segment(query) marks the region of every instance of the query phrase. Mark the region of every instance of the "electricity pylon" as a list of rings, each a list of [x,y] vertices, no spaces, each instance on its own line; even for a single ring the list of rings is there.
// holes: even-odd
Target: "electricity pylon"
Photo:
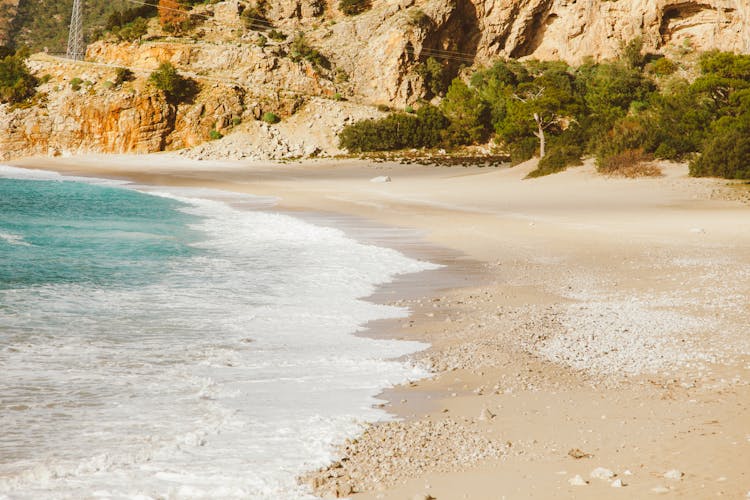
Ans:
[[[69,33],[67,52],[67,58],[75,60],[83,60],[85,55],[85,49],[83,31],[83,17],[82,8],[83,0],[74,0]]]

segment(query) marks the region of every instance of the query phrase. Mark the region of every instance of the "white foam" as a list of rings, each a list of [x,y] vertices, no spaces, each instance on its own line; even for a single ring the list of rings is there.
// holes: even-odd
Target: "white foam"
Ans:
[[[23,236],[11,233],[0,231],[0,239],[11,245],[22,246],[33,246],[24,240]]]
[[[132,183],[127,181],[112,179],[105,179],[93,177],[86,177],[65,175],[52,171],[37,169],[30,169],[15,167],[7,165],[0,165],[0,178],[24,180],[49,181],[70,181],[107,186],[126,186]]]
[[[184,193],[165,193],[190,204],[185,211],[203,218],[195,227],[208,237],[197,246],[205,253],[164,268],[163,280],[138,289],[100,289],[77,285],[60,285],[1,292],[0,323],[18,334],[0,342],[0,359],[6,376],[0,379],[5,406],[18,409],[0,413],[0,424],[5,436],[0,448],[0,490],[18,499],[87,497],[134,498],[234,498],[287,499],[310,498],[309,493],[295,482],[296,475],[330,461],[332,445],[360,432],[362,422],[389,418],[373,406],[382,388],[426,376],[423,370],[395,359],[426,347],[420,343],[370,339],[351,335],[370,320],[407,315],[404,309],[373,304],[360,300],[399,274],[435,267],[406,257],[393,250],[356,243],[337,229],[321,228],[284,215],[238,210],[220,201],[185,198]],[[35,315],[18,315],[33,303]]]

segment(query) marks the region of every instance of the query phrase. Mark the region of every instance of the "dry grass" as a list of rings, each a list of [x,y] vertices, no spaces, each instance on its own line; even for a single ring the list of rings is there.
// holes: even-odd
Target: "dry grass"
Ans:
[[[598,168],[599,172],[606,175],[630,178],[649,177],[657,177],[662,175],[662,170],[656,165],[652,163],[653,159],[652,155],[644,153],[643,149],[630,149],[623,152],[606,158],[600,161]]]

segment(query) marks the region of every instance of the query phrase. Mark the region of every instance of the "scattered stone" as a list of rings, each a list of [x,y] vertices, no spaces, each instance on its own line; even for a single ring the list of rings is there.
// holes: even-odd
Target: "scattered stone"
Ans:
[[[616,488],[621,488],[625,486],[625,485],[622,480],[618,478],[619,479],[615,479],[610,485],[611,487]]]
[[[379,176],[377,177],[373,178],[369,181],[371,182],[376,183],[387,183],[392,182],[392,180],[390,176]]]
[[[615,476],[614,472],[608,469],[602,467],[598,467],[590,473],[590,477],[597,479],[605,480],[609,480]]]
[[[669,488],[661,486],[659,486],[652,488],[651,491],[658,494],[668,493],[670,490]]]
[[[577,460],[586,458],[590,458],[594,455],[587,453],[583,451],[578,448],[574,448],[570,450],[569,449],[568,454],[569,456]]]
[[[625,470],[622,474],[625,476],[630,476],[634,474],[628,469],[629,470]]]
[[[680,480],[684,475],[684,473],[676,469],[673,469],[668,471],[662,476],[666,479],[676,480]]]
[[[412,500],[436,500],[435,497],[431,496],[430,494],[418,493],[419,494],[415,494],[412,498]]]
[[[584,480],[581,475],[575,475],[575,476],[569,479],[568,481],[570,485],[575,486],[583,486],[588,485],[588,481]]]
[[[481,412],[479,418],[480,421],[487,421],[492,420],[495,416],[496,415],[489,410],[490,409],[484,408]]]

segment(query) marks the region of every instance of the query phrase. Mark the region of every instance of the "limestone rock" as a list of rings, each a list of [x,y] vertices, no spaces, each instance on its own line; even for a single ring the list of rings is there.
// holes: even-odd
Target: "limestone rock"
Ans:
[[[569,479],[568,481],[570,485],[575,486],[585,486],[589,483],[587,481],[583,479],[583,477],[579,475],[575,475],[575,476]]]
[[[597,479],[605,480],[609,480],[615,476],[614,472],[606,468],[598,467],[590,473],[590,477]]]

